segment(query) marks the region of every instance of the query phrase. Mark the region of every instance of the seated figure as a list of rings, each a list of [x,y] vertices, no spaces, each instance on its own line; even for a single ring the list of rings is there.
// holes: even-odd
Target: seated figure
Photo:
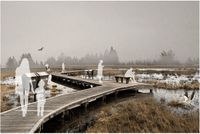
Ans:
[[[134,83],[136,82],[135,77],[135,71],[134,73],[133,68],[131,68],[127,70],[125,74],[125,77],[130,77],[131,82]]]

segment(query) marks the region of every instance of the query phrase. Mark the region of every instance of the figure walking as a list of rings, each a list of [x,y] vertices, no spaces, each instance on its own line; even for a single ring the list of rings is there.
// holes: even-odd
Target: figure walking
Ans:
[[[42,80],[40,80],[38,84],[38,88],[35,89],[36,96],[37,102],[37,116],[43,116],[44,112],[44,106],[46,101],[45,94],[45,88],[44,90],[45,82]]]
[[[47,84],[50,85],[51,83],[52,76],[53,75],[49,74]]]
[[[30,69],[28,59],[24,58],[23,60],[22,58],[22,61],[20,65],[16,70],[16,74],[15,83],[16,87],[15,88],[15,92],[18,96],[19,94],[21,107],[22,112],[22,116],[25,117],[27,113],[28,105],[28,99],[30,88],[33,93],[34,93],[33,88],[32,82],[30,77],[27,76],[26,73],[30,73]]]
[[[98,65],[97,77],[99,81],[99,83],[102,83],[103,75],[103,66],[104,68],[103,64],[102,66],[103,60],[100,60],[99,64]]]

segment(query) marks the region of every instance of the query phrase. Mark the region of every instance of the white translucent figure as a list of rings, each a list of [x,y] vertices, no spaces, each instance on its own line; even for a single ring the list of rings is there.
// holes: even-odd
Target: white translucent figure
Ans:
[[[136,82],[135,77],[135,71],[134,73],[133,68],[131,68],[127,70],[125,74],[125,77],[130,77],[130,79],[132,83]]]
[[[48,85],[51,84],[52,75],[50,74],[48,77],[48,82],[47,83]]]
[[[65,65],[66,64],[62,63],[62,73],[65,72]]]
[[[46,70],[50,67],[48,66],[50,65],[46,64],[45,65]]]
[[[22,116],[25,117],[27,112],[28,104],[28,100],[29,90],[31,89],[34,94],[32,82],[30,77],[27,76],[26,73],[30,73],[30,69],[28,59],[24,58],[23,60],[22,58],[22,61],[20,65],[16,70],[15,85],[16,85],[15,89],[15,93],[19,95],[20,99],[21,108],[22,112]]]
[[[50,72],[50,68],[48,64],[46,64],[45,67],[46,67],[46,71],[49,72]]]
[[[44,90],[45,82],[42,80],[40,80],[38,84],[39,87],[35,89],[36,96],[37,102],[37,116],[43,116],[44,112],[44,106],[46,101],[45,94],[45,88]]]
[[[103,66],[104,68],[103,64],[102,66],[103,60],[100,60],[99,64],[98,64],[97,77],[99,81],[99,83],[102,83],[103,75]]]

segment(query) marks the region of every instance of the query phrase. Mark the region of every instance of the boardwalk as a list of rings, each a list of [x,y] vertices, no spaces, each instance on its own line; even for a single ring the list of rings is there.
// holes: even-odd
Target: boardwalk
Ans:
[[[28,111],[26,117],[22,117],[21,108],[19,107],[10,110],[5,112],[1,113],[1,132],[5,133],[7,132],[11,133],[12,132],[34,132],[41,128],[44,123],[55,116],[68,110],[79,106],[83,104],[88,103],[104,96],[123,90],[134,88],[151,87],[151,85],[149,85],[141,83],[131,84],[127,84],[111,82],[104,82],[102,85],[87,89],[78,91],[70,94],[65,94],[54,97],[47,99],[45,106],[44,116],[42,117],[38,117],[37,114],[37,104],[36,102],[29,104],[28,109]],[[85,80],[80,78],[65,76],[67,75],[55,74],[55,76],[60,77],[64,77],[68,79],[72,79],[80,81],[98,84],[100,84],[93,80]]]

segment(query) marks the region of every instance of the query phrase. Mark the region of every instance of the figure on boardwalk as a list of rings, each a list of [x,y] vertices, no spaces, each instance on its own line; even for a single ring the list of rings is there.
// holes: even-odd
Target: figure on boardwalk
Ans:
[[[100,83],[102,83],[103,75],[103,66],[104,68],[103,64],[102,66],[103,60],[100,60],[99,64],[98,64],[97,77]]]
[[[47,83],[48,85],[51,84],[52,75],[50,74],[49,74]]]
[[[44,106],[46,101],[45,92],[44,85],[45,87],[45,82],[42,80],[40,80],[38,84],[38,88],[35,89],[36,96],[37,102],[37,116],[43,116],[44,112]]]
[[[135,71],[134,73],[133,68],[131,68],[127,70],[125,74],[125,77],[130,77],[131,82],[134,83],[136,82],[135,77]]]
[[[66,72],[65,71],[65,65],[66,64],[62,63],[62,73]]]
[[[25,117],[27,113],[28,105],[28,99],[30,88],[33,93],[34,93],[31,78],[28,77],[27,74],[30,73],[30,69],[28,59],[24,58],[25,59],[22,59],[20,66],[16,69],[15,86],[16,84],[15,89],[15,93],[19,95],[20,99],[21,108],[22,112],[22,116]]]

